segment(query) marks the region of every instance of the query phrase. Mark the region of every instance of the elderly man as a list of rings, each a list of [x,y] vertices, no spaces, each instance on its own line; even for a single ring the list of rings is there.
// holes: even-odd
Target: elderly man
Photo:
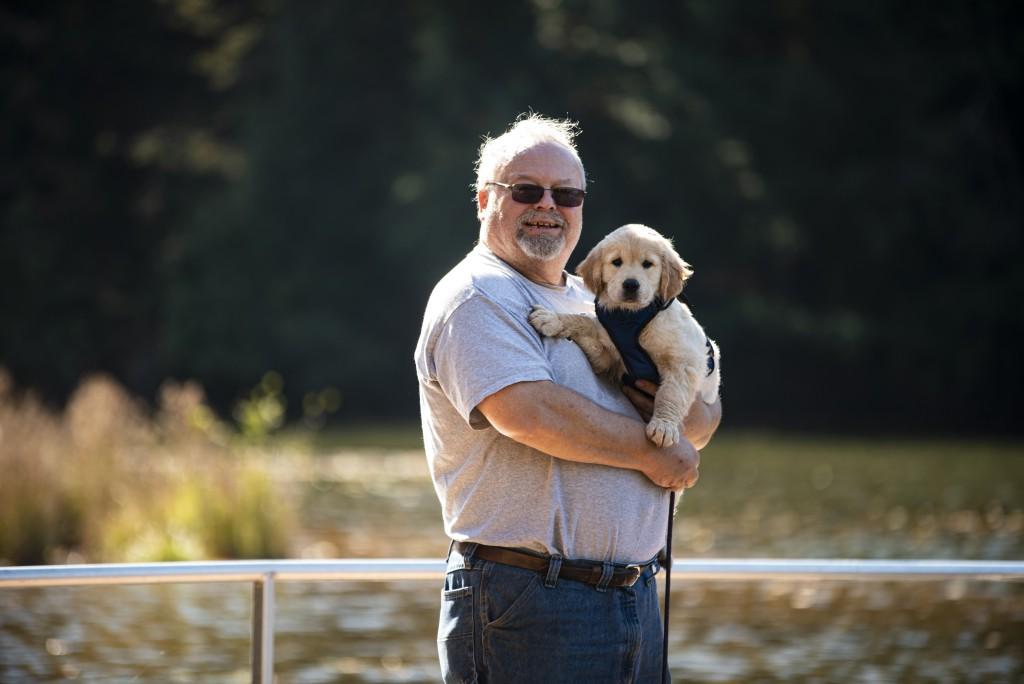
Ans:
[[[653,446],[646,438],[640,414],[650,411],[650,397],[606,382],[593,373],[583,352],[569,340],[540,337],[526,320],[534,304],[559,312],[592,312],[594,295],[564,269],[581,233],[586,173],[574,145],[575,123],[524,114],[504,135],[483,142],[477,166],[476,200],[481,234],[476,247],[438,283],[429,299],[415,355],[426,453],[451,544],[438,633],[439,652],[445,682],[659,682],[662,633],[655,578],[658,554],[665,541],[669,492],[692,486],[697,478],[698,452],[717,427],[721,405],[698,403],[684,422],[687,440],[666,449]]]

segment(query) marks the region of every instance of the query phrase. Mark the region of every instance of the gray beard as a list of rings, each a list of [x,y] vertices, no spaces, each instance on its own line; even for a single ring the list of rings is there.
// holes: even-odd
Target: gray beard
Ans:
[[[557,236],[527,235],[522,227],[516,233],[516,242],[526,255],[534,259],[545,261],[553,260],[559,256],[565,245],[564,231]]]

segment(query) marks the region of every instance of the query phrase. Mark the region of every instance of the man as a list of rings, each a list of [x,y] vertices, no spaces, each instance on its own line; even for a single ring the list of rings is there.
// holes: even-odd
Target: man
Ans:
[[[620,388],[594,375],[582,351],[572,341],[540,337],[526,320],[533,305],[563,312],[593,312],[593,294],[564,269],[581,233],[585,172],[573,143],[575,123],[522,115],[507,133],[483,143],[477,165],[476,199],[480,226],[479,244],[437,284],[428,303],[416,354],[425,447],[433,481],[442,505],[446,533],[452,538],[437,641],[445,682],[659,682],[662,633],[655,578],[658,551],[664,546],[670,490],[693,486],[697,478],[698,452],[717,427],[721,406],[698,403],[685,422],[687,439],[669,448],[654,447],[646,438],[640,415],[649,414],[652,402],[645,394]]]

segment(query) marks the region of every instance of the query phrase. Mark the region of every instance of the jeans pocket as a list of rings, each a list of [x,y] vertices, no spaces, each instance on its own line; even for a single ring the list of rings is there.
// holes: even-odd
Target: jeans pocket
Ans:
[[[443,590],[437,639],[438,652],[443,681],[447,684],[469,684],[477,681],[475,646],[475,618],[473,586],[466,586]]]
[[[467,636],[473,638],[474,632],[473,586],[464,586],[443,591],[438,636],[439,641]]]
[[[484,627],[507,627],[514,624],[521,615],[532,612],[533,597],[542,587],[542,577],[534,571],[493,564],[485,574],[484,599],[486,603],[485,614],[488,621]]]

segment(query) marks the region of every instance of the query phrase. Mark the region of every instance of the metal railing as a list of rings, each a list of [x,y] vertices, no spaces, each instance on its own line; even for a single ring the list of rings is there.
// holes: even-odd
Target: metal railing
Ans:
[[[0,588],[177,583],[244,582],[253,584],[252,611],[252,683],[273,683],[274,657],[275,586],[277,582],[302,581],[382,581],[440,579],[445,571],[445,561],[432,559],[309,560],[149,563],[0,567]],[[1024,561],[917,560],[791,559],[677,559],[671,564],[674,578],[727,580],[780,579],[910,580],[961,579],[987,581],[1024,580]]]

